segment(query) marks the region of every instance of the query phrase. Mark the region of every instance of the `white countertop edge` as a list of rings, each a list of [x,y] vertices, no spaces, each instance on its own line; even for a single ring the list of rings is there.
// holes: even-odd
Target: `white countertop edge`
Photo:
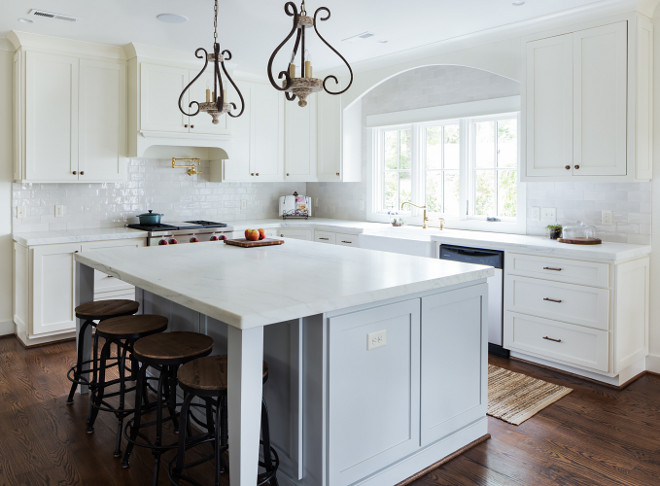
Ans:
[[[103,241],[119,239],[146,238],[149,232],[123,227],[115,228],[101,228],[51,231],[35,232],[17,233],[13,234],[13,240],[18,243],[25,246],[35,246],[53,244],[80,243],[94,241]]]

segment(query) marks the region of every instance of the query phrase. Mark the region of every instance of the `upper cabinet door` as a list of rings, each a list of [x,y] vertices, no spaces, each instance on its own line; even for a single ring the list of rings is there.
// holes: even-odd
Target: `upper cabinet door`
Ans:
[[[526,104],[527,126],[527,176],[561,176],[570,175],[572,167],[573,108],[572,39],[571,34],[567,34],[527,43],[527,79]]]
[[[283,175],[283,103],[284,95],[269,85],[254,84],[252,88],[251,97],[252,110],[251,117],[250,164],[251,179],[255,182],[271,182],[282,181]]]
[[[317,176],[318,180],[328,182],[341,181],[341,131],[342,127],[341,120],[341,95],[328,95],[322,92],[317,98]]]
[[[86,182],[115,180],[120,178],[120,156],[126,152],[126,63],[120,61],[84,60],[80,60],[80,91],[79,122],[80,126],[79,149],[79,160],[80,180]]]
[[[179,97],[188,82],[188,70],[183,68],[144,63],[140,65],[141,72],[140,93],[140,107],[141,119],[140,130],[149,131],[159,131],[188,133],[188,117],[182,114],[178,106]],[[185,95],[182,103],[183,109],[188,110],[188,99]]]
[[[78,156],[78,59],[74,57],[36,52],[26,52],[25,97],[25,175],[27,180],[36,181],[46,181],[77,182]]]
[[[575,123],[573,165],[573,174],[579,176],[602,175],[626,175],[627,167],[626,143],[627,133],[627,25],[624,21],[617,23],[573,33],[574,91],[574,115]]]
[[[308,105],[301,108],[296,101],[285,103],[285,132],[284,161],[285,181],[312,181],[316,179],[316,145],[317,133],[316,128],[317,94],[310,94],[307,99]]]

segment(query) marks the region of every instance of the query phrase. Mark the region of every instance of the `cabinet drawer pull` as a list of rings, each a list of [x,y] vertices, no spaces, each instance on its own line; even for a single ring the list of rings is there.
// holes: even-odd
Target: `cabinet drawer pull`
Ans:
[[[320,237],[317,239],[322,240],[329,240],[329,238],[325,237]]]
[[[336,176],[339,176],[341,174],[338,172],[336,172]]]
[[[558,339],[552,338],[548,336],[544,336],[543,339],[559,343],[563,341],[560,339]]]
[[[560,299],[556,299],[545,297],[544,296],[543,300],[546,301],[557,303],[561,303],[563,301]]]
[[[194,129],[195,127],[193,123],[191,126],[190,124],[190,128]]]
[[[545,266],[544,268],[543,266],[543,270],[560,271],[562,271],[562,268],[554,267],[549,267]]]
[[[573,167],[577,170],[581,169],[580,168],[580,165],[578,164],[577,164]]]
[[[350,244],[354,243],[351,241],[342,240],[341,243]]]
[[[77,175],[77,171],[74,170],[72,173],[74,174],[72,175]]]
[[[569,165],[565,165],[565,170],[570,170],[571,168],[571,166]]]
[[[80,171],[80,175],[84,175],[85,174],[84,171]]]

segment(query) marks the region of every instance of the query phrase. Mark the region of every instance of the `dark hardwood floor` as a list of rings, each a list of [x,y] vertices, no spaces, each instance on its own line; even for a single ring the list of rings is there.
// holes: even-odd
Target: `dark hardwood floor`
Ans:
[[[649,486],[660,484],[660,376],[645,375],[621,391],[519,362],[491,357],[491,363],[573,388],[574,392],[546,408],[520,426],[511,425],[489,417],[491,438],[414,482],[414,486],[504,485]],[[65,403],[70,384],[65,375],[75,356],[74,342],[68,342],[25,350],[14,337],[0,338],[0,486],[83,485],[126,486],[151,484],[153,461],[149,451],[136,447],[129,469],[122,469],[119,460],[112,457],[115,426],[114,418],[109,413],[100,413],[94,434],[85,434],[85,420],[88,406],[85,398],[77,395],[73,407]],[[169,484],[164,468],[159,484]]]

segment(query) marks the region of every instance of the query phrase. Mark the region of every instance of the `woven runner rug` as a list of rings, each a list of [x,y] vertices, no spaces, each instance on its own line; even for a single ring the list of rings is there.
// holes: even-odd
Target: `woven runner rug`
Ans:
[[[514,372],[489,364],[488,369],[488,409],[487,414],[494,417],[515,425],[519,425],[547,406],[558,400],[572,391],[572,389],[550,383],[519,373]]]

